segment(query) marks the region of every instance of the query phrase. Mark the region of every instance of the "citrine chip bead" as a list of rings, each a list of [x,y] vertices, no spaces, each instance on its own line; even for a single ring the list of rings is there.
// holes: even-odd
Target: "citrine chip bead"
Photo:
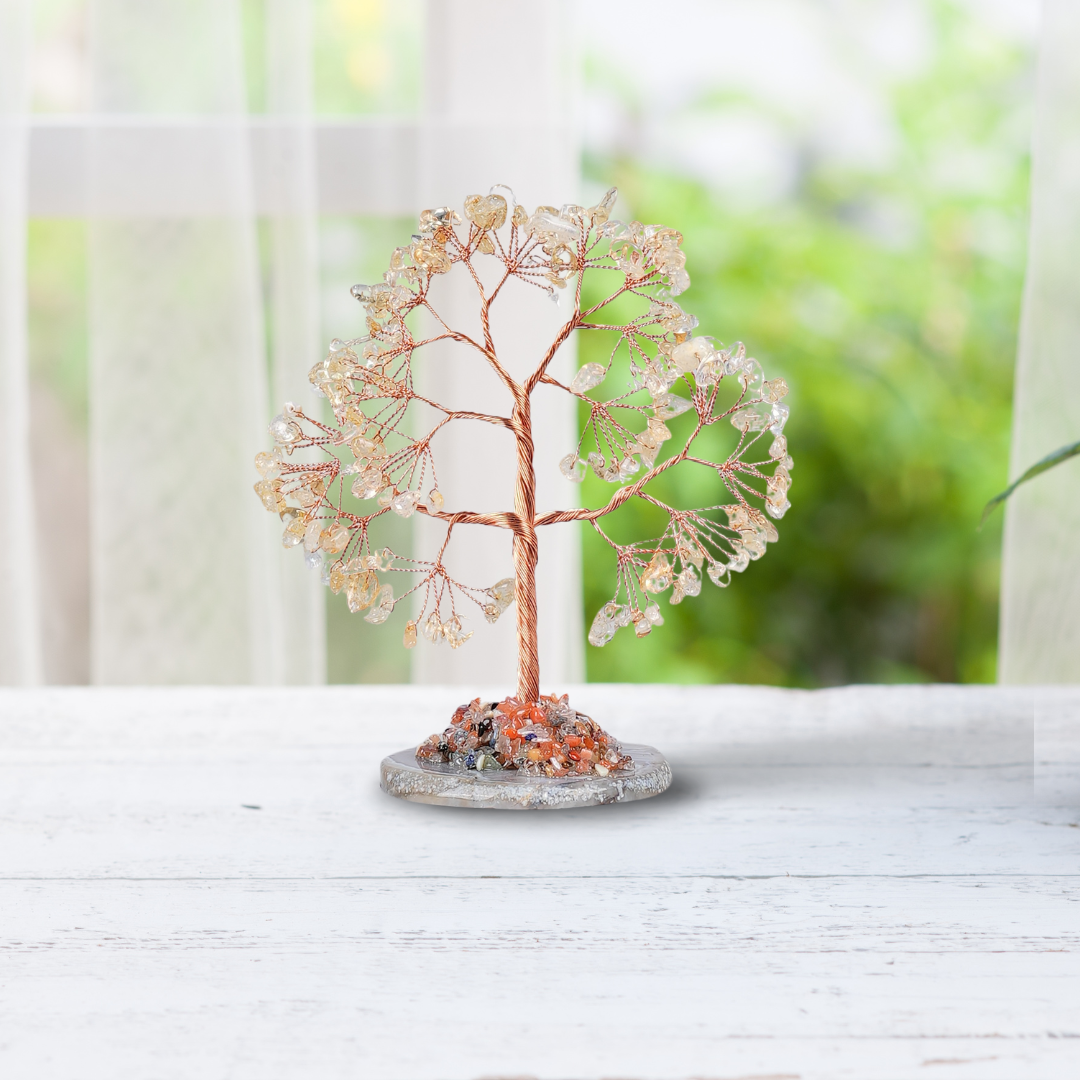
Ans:
[[[319,536],[319,546],[327,553],[334,554],[343,551],[348,544],[350,536],[348,528],[339,522],[335,522],[327,528],[322,530]]]

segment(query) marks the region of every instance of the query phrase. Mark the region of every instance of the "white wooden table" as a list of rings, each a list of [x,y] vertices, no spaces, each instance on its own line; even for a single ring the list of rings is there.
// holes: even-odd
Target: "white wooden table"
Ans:
[[[295,690],[68,690],[0,693],[0,1076],[7,1078],[200,1078],[678,1078],[1079,1077],[1080,1065],[1080,689],[1038,692],[989,688],[858,688],[810,693],[748,688],[592,687],[574,690],[572,700],[625,740],[650,742],[666,751],[677,776],[669,794],[643,803],[543,814],[451,810],[393,801],[376,787],[380,757],[442,727],[462,692],[405,687]]]

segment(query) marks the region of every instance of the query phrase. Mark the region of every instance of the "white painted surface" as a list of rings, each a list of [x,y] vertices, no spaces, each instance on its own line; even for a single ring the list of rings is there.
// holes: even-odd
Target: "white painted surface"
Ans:
[[[0,1075],[18,1078],[536,1077],[1071,1078],[1080,1073],[1080,691],[979,688],[859,688],[813,693],[744,688],[592,687],[574,690],[573,700],[623,738],[656,744],[670,757],[677,779],[669,794],[643,803],[546,815],[454,811],[393,801],[376,788],[379,758],[441,727],[461,690],[403,688],[3,691],[0,701]]]

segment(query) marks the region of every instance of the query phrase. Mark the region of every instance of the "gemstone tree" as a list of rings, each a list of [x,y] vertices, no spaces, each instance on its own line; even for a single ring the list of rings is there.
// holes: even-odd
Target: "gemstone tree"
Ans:
[[[493,191],[465,199],[464,217],[449,206],[423,212],[411,244],[393,251],[383,282],[351,289],[367,313],[367,335],[330,344],[329,355],[309,373],[314,391],[330,400],[332,424],[289,402],[269,426],[275,449],[258,454],[256,494],[285,524],[283,544],[303,548],[307,563],[368,622],[382,624],[402,599],[418,593],[417,616],[406,625],[404,646],[414,647],[419,637],[458,648],[470,638],[459,607],[471,601],[493,623],[517,600],[518,694],[499,717],[558,726],[570,716],[564,701],[540,697],[536,596],[537,528],[587,521],[616,553],[617,581],[614,595],[592,621],[589,642],[602,647],[624,626],[643,637],[663,621],[656,597],[670,590],[670,604],[700,594],[702,569],[721,588],[778,538],[772,519],[785,514],[792,463],[783,432],[788,413],[784,380],[768,380],[740,343],[729,346],[692,333],[698,322],[673,299],[690,285],[679,233],[669,227],[611,220],[615,189],[592,208],[541,206],[531,213]],[[517,476],[512,509],[486,514],[444,505],[432,453],[432,439],[444,425],[463,419],[504,428],[516,446]],[[531,401],[540,383],[564,391],[588,408],[588,419],[577,445],[558,464],[565,477],[580,482],[589,470],[617,488],[603,506],[536,514]],[[490,328],[490,309],[511,277],[569,302],[569,315],[528,376],[515,380],[501,361]],[[416,391],[413,360],[426,345],[451,339],[477,351],[507,390],[507,416],[445,408]],[[487,587],[463,584],[449,576],[442,559],[456,525],[485,525],[512,532],[514,575]],[[387,512],[406,518],[418,512],[447,523],[445,541],[434,561],[408,560],[373,544],[370,531]],[[483,335],[470,336],[444,323],[429,300],[430,285],[439,275],[457,272],[472,277]],[[658,497],[653,481],[684,462],[712,471],[721,502],[697,510],[677,510]],[[586,363],[566,386],[548,372],[559,347],[578,330],[613,332],[616,341],[606,364]],[[667,517],[662,535],[647,541],[615,543],[599,522],[632,498],[643,499]],[[709,461],[694,452],[697,438],[723,419],[735,427],[734,445],[724,462]],[[410,435],[404,419],[413,401],[434,408],[439,420],[421,436]],[[582,286],[585,275],[607,278],[606,298],[583,309]],[[477,268],[481,259],[498,262],[497,285],[486,289]],[[390,570],[412,575],[412,585],[397,595],[384,577]],[[437,328],[430,337],[419,336],[412,314],[424,311]],[[372,508],[359,514],[343,505],[344,486]],[[497,767],[513,765],[519,756],[508,741],[507,752],[490,756]],[[601,401],[597,388],[615,383],[617,370],[629,377]],[[625,321],[612,321],[607,313],[632,306],[635,312]],[[678,440],[667,423],[689,413]],[[457,721],[483,726],[480,707]],[[621,767],[616,745],[608,766]],[[550,753],[540,764],[551,772]]]

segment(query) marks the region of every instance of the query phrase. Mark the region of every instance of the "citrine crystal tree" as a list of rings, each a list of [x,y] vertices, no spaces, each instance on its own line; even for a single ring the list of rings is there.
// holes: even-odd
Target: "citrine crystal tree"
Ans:
[[[549,776],[608,775],[631,767],[632,757],[563,697],[540,695],[536,596],[537,529],[587,521],[615,552],[616,582],[612,599],[595,615],[588,637],[593,646],[604,646],[624,626],[643,637],[663,622],[658,598],[667,592],[673,605],[701,593],[702,571],[721,588],[778,538],[773,522],[787,511],[791,463],[783,431],[788,412],[783,379],[768,380],[740,343],[729,346],[693,333],[698,321],[673,299],[690,286],[679,233],[672,228],[611,220],[615,189],[591,208],[541,206],[531,213],[494,190],[465,199],[463,216],[449,207],[423,211],[411,243],[394,251],[383,281],[351,289],[366,311],[367,334],[355,340],[332,340],[328,356],[309,373],[314,391],[329,400],[329,416],[288,403],[270,425],[274,448],[257,456],[259,498],[284,522],[283,544],[298,548],[334,593],[346,592],[349,609],[380,625],[403,600],[414,606],[403,644],[412,649],[419,637],[457,649],[473,635],[465,628],[472,607],[493,623],[516,601],[519,662],[517,695],[502,703],[462,705],[448,730],[422,745],[417,756],[477,771],[513,769]],[[465,419],[502,427],[516,450],[517,475],[511,505],[493,514],[444,505],[431,443],[443,426]],[[532,399],[541,384],[572,395],[587,419],[577,445],[558,464],[569,480],[582,481],[589,469],[615,488],[603,506],[536,512]],[[414,362],[427,345],[448,339],[476,350],[505,389],[507,407],[503,415],[450,409],[422,395],[414,383]],[[512,277],[566,303],[567,318],[551,342],[538,343],[536,366],[523,378],[512,377],[491,334],[490,311]],[[459,524],[505,529],[513,536],[513,574],[490,585],[455,581],[442,558]],[[433,561],[404,558],[375,542],[381,517],[418,513],[446,523],[445,540]],[[431,302],[431,284],[442,274],[471,277],[483,333],[471,336],[443,321]],[[659,498],[653,481],[677,466],[704,468],[715,477],[716,505],[680,510]],[[604,331],[616,342],[606,363],[586,363],[566,386],[548,371],[560,346],[577,332]],[[665,515],[667,525],[657,538],[618,544],[600,523],[630,499],[643,499]],[[694,451],[700,434],[722,421],[735,427],[732,449],[724,462],[709,461]],[[405,421],[412,405],[421,403],[434,410],[435,422],[421,432]],[[601,279],[605,300],[582,306],[585,275]],[[347,485],[363,510],[348,509],[343,497]],[[398,592],[386,578],[393,572],[406,578]],[[497,263],[494,279],[481,261]]]

